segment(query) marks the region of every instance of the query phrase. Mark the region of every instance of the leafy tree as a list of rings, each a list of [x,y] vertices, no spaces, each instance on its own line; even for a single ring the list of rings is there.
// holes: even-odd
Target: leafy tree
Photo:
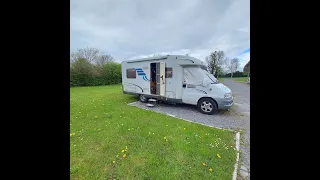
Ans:
[[[224,62],[224,55],[225,57],[224,51],[215,51],[210,54],[210,55],[206,57],[206,59],[208,70],[210,73],[215,75],[218,76],[218,75],[222,70],[222,66]]]

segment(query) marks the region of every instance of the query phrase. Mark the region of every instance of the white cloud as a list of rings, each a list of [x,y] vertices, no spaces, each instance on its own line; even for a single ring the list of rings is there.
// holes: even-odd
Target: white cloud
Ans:
[[[238,31],[242,32],[247,33],[249,32],[249,28],[247,27],[241,27],[243,28],[239,28]]]
[[[188,0],[174,0],[176,1],[164,0],[160,1],[154,0],[120,0],[116,1],[112,0],[97,0],[93,1],[85,0],[71,0],[71,27],[70,31],[71,39],[70,50],[73,51],[79,48],[92,47],[99,48],[101,51],[109,53],[119,61],[130,59],[137,57],[143,57],[158,53],[165,54],[189,54],[194,57],[204,60],[209,53],[215,50],[221,50],[225,51],[226,55],[231,57],[238,56],[242,51],[250,46],[250,0],[216,0],[210,1]]]

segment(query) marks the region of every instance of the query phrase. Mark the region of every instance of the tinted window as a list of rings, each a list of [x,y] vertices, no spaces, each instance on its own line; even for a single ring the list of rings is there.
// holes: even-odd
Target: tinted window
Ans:
[[[166,78],[172,78],[172,70],[174,70],[170,67],[166,67]]]
[[[136,70],[133,68],[129,69],[127,69],[126,74],[127,78],[136,78]]]

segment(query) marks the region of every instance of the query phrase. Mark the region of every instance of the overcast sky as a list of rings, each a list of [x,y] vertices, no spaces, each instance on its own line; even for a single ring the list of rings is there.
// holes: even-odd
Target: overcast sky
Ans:
[[[79,48],[92,47],[99,48],[102,52],[110,54],[118,61],[148,56],[156,53],[167,54],[189,54],[204,61],[205,57],[215,50],[223,50],[228,57],[237,57],[241,59],[242,68],[250,58],[250,0],[96,0],[92,1],[88,0],[71,0],[70,34],[71,38],[70,50],[73,52]]]

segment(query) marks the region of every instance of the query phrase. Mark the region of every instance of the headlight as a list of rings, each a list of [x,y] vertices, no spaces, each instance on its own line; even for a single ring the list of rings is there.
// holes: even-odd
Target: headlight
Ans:
[[[232,97],[232,93],[231,92],[229,93],[224,94],[224,98],[227,99],[231,99]]]

